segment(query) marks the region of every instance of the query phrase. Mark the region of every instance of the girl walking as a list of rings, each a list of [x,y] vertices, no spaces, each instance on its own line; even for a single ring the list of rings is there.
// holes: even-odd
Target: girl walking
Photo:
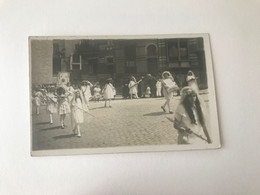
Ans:
[[[64,123],[66,116],[67,113],[68,115],[71,111],[69,102],[68,97],[70,93],[66,91],[67,90],[63,87],[59,87],[57,88],[58,100],[58,112],[60,116],[60,120],[61,128],[64,129],[65,127],[65,123]]]
[[[73,131],[73,133],[79,137],[81,137],[80,126],[84,121],[84,113],[83,113],[85,109],[87,109],[84,104],[83,96],[80,90],[75,90],[74,92],[74,96],[71,103],[72,111],[72,125],[74,126]]]
[[[165,107],[168,106],[169,112],[171,114],[173,114],[171,106],[171,101],[173,97],[173,92],[177,90],[178,88],[177,84],[175,83],[173,78],[170,72],[166,71],[162,73],[162,78],[163,93],[165,100],[165,102],[163,106],[161,106],[161,109],[165,112],[166,112]]]
[[[53,124],[53,114],[57,113],[57,96],[53,93],[55,93],[55,87],[50,87],[47,92],[46,97],[47,103],[46,108],[47,112],[49,115],[50,120],[50,124]]]

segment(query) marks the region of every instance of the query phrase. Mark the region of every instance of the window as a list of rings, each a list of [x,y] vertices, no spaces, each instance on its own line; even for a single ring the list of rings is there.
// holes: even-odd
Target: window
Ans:
[[[82,63],[81,56],[77,54],[73,54],[72,56],[71,54],[70,61],[70,69],[73,70],[81,70],[82,68]]]
[[[59,49],[59,45],[58,43],[54,43],[53,46],[53,74],[59,74],[57,73],[61,71],[61,55]]]
[[[147,48],[147,56],[150,57],[156,57],[157,55],[156,46],[154,45],[149,45]]]
[[[125,62],[126,72],[129,73],[136,73],[136,49],[135,45],[129,45],[125,46]]]

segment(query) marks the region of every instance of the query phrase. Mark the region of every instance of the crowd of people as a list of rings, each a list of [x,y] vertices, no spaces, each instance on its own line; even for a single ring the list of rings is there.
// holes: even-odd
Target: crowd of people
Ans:
[[[174,128],[178,130],[178,144],[186,144],[197,143],[197,141],[211,143],[210,136],[207,127],[207,122],[206,111],[202,101],[199,95],[199,89],[197,83],[197,78],[192,71],[188,71],[186,78],[187,86],[180,90],[180,89],[171,73],[165,70],[159,78],[155,78],[149,74],[145,77],[143,76],[137,81],[134,76],[130,76],[129,81],[124,83],[122,86],[122,97],[124,98],[135,99],[149,97],[159,97],[163,96],[165,100],[161,107],[162,111],[166,113],[168,109],[169,114],[173,114],[173,96],[180,93],[181,97],[180,103],[175,111],[174,119],[170,120],[174,123]],[[89,101],[99,102],[100,100],[104,100],[104,107],[112,108],[111,101],[116,96],[116,90],[113,84],[113,78],[108,78],[102,88],[99,82],[94,83],[94,84],[87,80],[83,80],[80,85],[72,85],[69,82],[65,85],[57,86],[53,85],[37,87],[33,90],[32,97],[36,110],[36,115],[40,114],[40,105],[45,103],[49,119],[50,124],[53,124],[53,114],[59,114],[61,128],[65,128],[65,121],[66,115],[70,114],[72,121],[74,134],[81,137],[80,124],[84,123],[84,117],[83,113],[85,112],[91,115],[89,112]]]

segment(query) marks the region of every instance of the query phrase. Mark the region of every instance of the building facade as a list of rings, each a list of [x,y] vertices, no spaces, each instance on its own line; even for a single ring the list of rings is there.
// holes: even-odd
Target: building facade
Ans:
[[[151,74],[156,77],[166,70],[174,73],[175,77],[181,87],[185,85],[185,78],[188,70],[192,70],[198,78],[199,88],[207,88],[207,79],[203,38],[185,38],[163,39],[140,39],[132,40],[122,39],[100,40],[97,39],[93,40],[89,39],[79,40],[31,40],[31,74],[32,84],[45,84],[56,83],[58,72],[64,71],[71,73],[71,82],[77,83],[83,80],[98,81],[111,77],[116,80],[119,87],[123,79],[131,75],[140,76]]]

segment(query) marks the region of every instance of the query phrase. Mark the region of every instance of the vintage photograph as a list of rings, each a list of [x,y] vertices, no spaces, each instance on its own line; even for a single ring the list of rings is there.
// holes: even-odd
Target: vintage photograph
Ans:
[[[99,153],[166,151],[203,149],[213,149],[220,148],[220,138],[214,80],[209,34],[185,34],[183,35],[110,36],[72,37],[29,37],[30,80],[31,124],[31,156],[84,154]]]

